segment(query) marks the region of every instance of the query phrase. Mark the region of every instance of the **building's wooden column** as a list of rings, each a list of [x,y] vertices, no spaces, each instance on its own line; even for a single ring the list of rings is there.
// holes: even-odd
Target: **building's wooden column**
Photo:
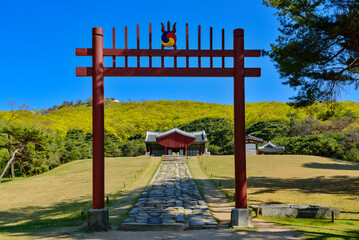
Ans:
[[[245,103],[244,72],[244,33],[243,29],[235,29],[233,33],[234,35],[234,126],[235,148],[235,208],[247,208],[247,193],[246,170],[245,137]]]
[[[96,27],[92,29],[92,76],[93,104],[92,108],[93,110],[92,114],[93,120],[93,204],[93,209],[104,209],[104,191],[105,193],[104,184],[104,69],[103,46],[103,29],[99,27]]]

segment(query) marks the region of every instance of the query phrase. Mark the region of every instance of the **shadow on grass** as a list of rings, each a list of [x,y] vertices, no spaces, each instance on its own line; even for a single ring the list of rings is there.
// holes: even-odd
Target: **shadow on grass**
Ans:
[[[305,235],[306,235],[307,239],[359,239],[359,225],[358,220],[354,219],[355,220],[343,219],[341,220],[337,219],[335,223],[331,223],[331,219],[315,219],[271,218],[262,218],[268,221],[271,221],[292,229],[296,229]],[[294,189],[305,192],[313,192],[310,182],[318,181],[318,178],[308,179],[309,182],[305,181],[306,179],[285,179],[250,177],[248,180],[248,187],[257,188],[268,188],[268,191],[275,192],[282,189]],[[334,178],[322,179],[317,184],[315,190],[316,192],[334,194],[343,193],[347,194],[349,193],[339,189],[345,185],[345,181],[351,181],[352,184],[358,184],[359,179],[348,179],[344,177],[332,177]],[[234,187],[234,178],[224,178],[211,178],[210,181],[218,187],[226,190]],[[224,193],[229,200],[233,201],[233,196],[228,195],[232,192],[224,191]],[[208,180],[199,179],[195,179],[198,185],[203,185],[203,182]],[[280,202],[266,202],[266,204],[284,204]],[[355,192],[358,192],[359,186],[356,186]],[[272,232],[267,234],[273,237]],[[302,186],[306,184],[310,184],[307,186]],[[334,188],[330,190],[326,188]]]
[[[30,207],[16,208],[5,211],[0,211],[0,233],[12,233],[29,232],[27,233],[46,231],[52,230],[59,227],[79,226],[84,223],[84,220],[81,216],[81,211],[87,211],[91,206],[91,201],[82,201],[79,199],[70,201],[57,203],[48,207]]]
[[[354,195],[359,195],[359,177],[338,176],[334,176],[330,177],[319,176],[319,177],[301,179],[295,178],[285,178],[257,177],[247,177],[247,184],[248,188],[261,188],[261,189],[252,194],[270,193],[274,193],[280,190],[286,189],[295,190],[305,193],[318,193],[333,194],[337,195],[339,194]],[[211,181],[214,182],[217,187],[224,188],[234,188],[234,178],[229,178],[224,176],[220,176],[217,178],[211,178]]]
[[[338,176],[328,177],[320,176],[318,177],[302,179],[283,179],[279,178],[259,177],[252,177],[248,178],[248,188],[266,188],[265,192],[275,192],[279,190],[286,189],[290,189],[299,191],[305,193],[319,193],[332,194],[339,195],[337,194],[358,195],[359,193],[359,178],[354,178],[346,176]],[[259,191],[253,194],[263,193]]]
[[[311,162],[313,163],[309,163],[303,164],[303,167],[317,169],[323,169],[340,170],[359,170],[359,164],[354,164],[348,165],[332,163],[319,163]]]
[[[259,217],[262,219],[273,222],[286,227],[297,229],[305,235],[306,235],[306,239],[358,239],[359,235],[359,227],[358,223],[352,221],[346,220],[339,220],[333,223],[328,219],[306,219],[284,218],[279,218]],[[346,224],[350,225],[350,228],[345,227]]]
[[[74,237],[75,232],[85,232],[87,224],[87,211],[92,208],[92,201],[80,198],[57,203],[47,207],[40,207],[36,206],[30,207],[15,208],[5,211],[0,211],[0,237],[3,235],[13,235],[21,238],[21,236],[30,236],[38,238],[42,238],[57,237],[61,238],[70,237]],[[110,223],[113,227],[118,228],[120,223],[127,214],[142,192],[144,188],[140,188],[125,192],[121,191],[116,194],[108,195],[109,199],[109,203],[105,207],[109,209],[110,219]],[[90,199],[87,195],[85,199]],[[84,216],[80,213],[84,211]]]
[[[1,183],[9,182],[13,181],[13,179],[7,178],[3,178],[1,181]]]
[[[273,222],[282,225],[291,229],[295,229],[305,235],[307,239],[359,239],[359,227],[358,220],[337,220],[335,224],[331,223],[331,219],[305,219],[283,218],[268,218],[260,217],[267,221]],[[279,181],[272,181],[273,179],[262,178],[260,182],[258,178],[248,178],[248,185],[259,187],[274,187],[270,184],[273,183],[275,188]],[[233,188],[234,184],[234,179],[228,178],[213,178],[208,179],[217,186],[217,187],[227,189]],[[265,235],[260,235],[258,239],[266,235],[270,236],[273,240],[278,233],[268,232],[268,233],[261,231],[260,233]],[[200,186],[204,184],[204,182],[209,180],[195,179],[196,183]],[[233,196],[229,196],[230,191],[225,191],[224,193],[229,200],[233,201]],[[266,204],[282,204],[284,203],[278,202],[266,202]],[[278,234],[278,238],[283,239],[283,235]],[[256,234],[251,233],[250,237],[256,237]],[[307,188],[303,189],[305,191],[309,190]],[[355,229],[358,225],[358,230]],[[219,187],[219,182],[221,186]],[[274,192],[277,190],[273,190]]]

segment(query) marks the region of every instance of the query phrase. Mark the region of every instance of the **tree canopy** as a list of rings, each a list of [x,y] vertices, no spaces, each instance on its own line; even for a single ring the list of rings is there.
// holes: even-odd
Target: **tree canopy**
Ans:
[[[246,134],[248,134],[264,139],[265,141],[269,141],[274,138],[277,137],[286,136],[289,134],[290,130],[290,126],[283,121],[281,120],[272,120],[268,121],[260,121],[254,124],[250,127],[246,129]]]
[[[196,120],[180,126],[180,130],[181,129],[188,132],[195,131],[205,130],[209,143],[217,146],[222,147],[232,142],[233,140],[233,133],[234,135],[233,128],[234,128],[233,123],[228,120],[224,118],[214,117],[206,117],[202,118]]]
[[[281,76],[286,80],[282,83],[293,87],[298,90],[297,96],[292,97],[293,105],[298,106],[303,106],[311,104],[316,101],[323,101],[334,100],[347,85],[354,84],[358,89],[359,58],[359,2],[356,0],[263,0],[264,4],[273,7],[277,10],[277,15],[281,25],[279,30],[281,34],[271,46],[271,50],[265,53],[270,56],[279,72]]]

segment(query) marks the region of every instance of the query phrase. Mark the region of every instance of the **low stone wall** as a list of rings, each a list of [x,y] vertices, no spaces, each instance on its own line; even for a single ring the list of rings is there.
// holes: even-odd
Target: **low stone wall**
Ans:
[[[334,217],[337,218],[340,216],[340,210],[335,208],[319,206],[315,205],[308,205],[305,204],[301,205],[251,205],[250,207],[256,210],[259,208],[259,212],[262,216],[271,217],[282,217],[305,218],[332,218],[332,212],[334,212]]]

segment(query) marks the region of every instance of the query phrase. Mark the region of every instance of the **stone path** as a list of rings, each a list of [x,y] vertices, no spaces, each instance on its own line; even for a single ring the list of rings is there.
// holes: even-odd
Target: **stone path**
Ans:
[[[149,186],[145,189],[137,203],[126,218],[121,225],[121,229],[126,230],[176,230],[214,228],[219,228],[206,204],[203,200],[186,164],[185,157],[177,158],[173,160],[163,160],[158,169]]]

